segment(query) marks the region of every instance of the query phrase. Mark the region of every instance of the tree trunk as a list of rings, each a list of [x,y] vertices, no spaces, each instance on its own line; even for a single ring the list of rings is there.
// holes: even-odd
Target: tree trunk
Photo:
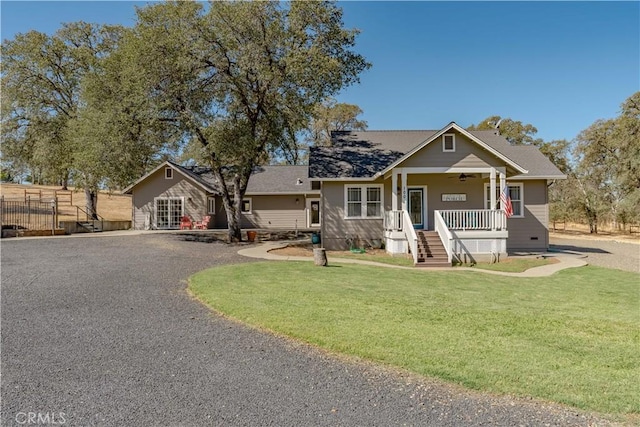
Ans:
[[[326,252],[324,248],[314,248],[313,250],[314,260],[314,264],[317,266],[323,266],[323,267],[328,265],[327,257],[326,256]]]
[[[66,170],[61,180],[62,191],[63,190],[68,190],[69,172],[70,171]]]
[[[85,188],[86,206],[86,210],[90,218],[91,219],[96,220],[98,219],[97,212],[97,201],[98,193],[96,189]]]

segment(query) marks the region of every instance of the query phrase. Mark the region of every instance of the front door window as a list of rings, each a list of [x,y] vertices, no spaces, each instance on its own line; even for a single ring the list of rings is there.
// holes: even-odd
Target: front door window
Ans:
[[[415,229],[420,229],[424,228],[423,201],[423,189],[408,189],[409,197],[409,213],[411,220],[413,224]]]
[[[180,220],[183,215],[183,203],[181,198],[158,198],[156,201],[156,228],[161,229],[177,229],[180,225]]]
[[[320,226],[320,199],[311,199],[308,206],[309,210],[309,227],[316,227]]]

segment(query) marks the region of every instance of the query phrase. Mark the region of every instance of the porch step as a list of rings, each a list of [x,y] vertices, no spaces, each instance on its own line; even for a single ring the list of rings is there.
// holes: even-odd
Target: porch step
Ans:
[[[446,251],[437,233],[433,231],[417,231],[418,242],[418,250],[416,267],[450,267],[451,263],[448,260]]]

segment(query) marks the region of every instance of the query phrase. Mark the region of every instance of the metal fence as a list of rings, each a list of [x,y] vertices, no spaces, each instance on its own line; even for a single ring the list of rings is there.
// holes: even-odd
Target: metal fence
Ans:
[[[34,200],[27,196],[26,200],[20,199],[11,200],[0,197],[0,222],[3,229],[40,230],[51,230],[56,228],[57,218],[57,199],[45,200],[38,199]]]

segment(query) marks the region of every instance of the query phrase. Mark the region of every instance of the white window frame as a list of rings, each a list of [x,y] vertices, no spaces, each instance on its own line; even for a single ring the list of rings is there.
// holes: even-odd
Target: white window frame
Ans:
[[[207,196],[207,208],[208,214],[215,214],[215,196]]]
[[[509,187],[519,187],[520,191],[520,200],[511,200],[512,204],[514,208],[514,214],[516,211],[515,207],[518,203],[520,206],[520,214],[511,216],[511,218],[524,218],[525,207],[524,202],[524,183],[520,182],[508,182],[505,184]],[[485,209],[493,209],[492,207],[488,207],[490,200],[489,198],[490,194],[490,183],[485,183],[484,199],[484,203]],[[496,203],[500,203],[500,189],[498,184],[497,186]]]
[[[180,200],[180,207],[181,207],[179,216],[181,219],[185,214],[185,197],[180,197],[160,196],[158,197],[154,197],[154,218],[153,225],[154,229],[176,229],[171,227],[171,200]],[[167,210],[168,216],[168,222],[166,227],[158,228],[158,200],[164,200],[168,202]],[[179,222],[178,220],[176,228],[180,227],[179,226]]]
[[[455,136],[457,136],[453,133],[442,134],[442,148],[443,152],[455,152],[456,150],[456,140]],[[446,144],[446,138],[450,136],[452,140],[452,147],[451,149],[447,149]]]
[[[165,179],[173,179],[173,169],[170,167],[166,167],[165,170]]]
[[[345,184],[344,189],[344,219],[382,219],[384,212],[384,186],[381,184]],[[377,188],[380,192],[380,201],[376,201],[376,203],[380,203],[380,216],[367,216],[367,206],[369,202],[367,198],[368,194],[367,189],[371,188]],[[348,216],[349,211],[348,208],[348,199],[349,189],[360,189],[361,199],[361,211],[359,216]]]
[[[241,203],[240,206],[241,214],[247,215],[251,215],[252,213],[252,198],[243,198]],[[244,209],[243,211],[244,203],[245,202],[246,202],[248,201],[249,206],[249,210],[245,211]]]

